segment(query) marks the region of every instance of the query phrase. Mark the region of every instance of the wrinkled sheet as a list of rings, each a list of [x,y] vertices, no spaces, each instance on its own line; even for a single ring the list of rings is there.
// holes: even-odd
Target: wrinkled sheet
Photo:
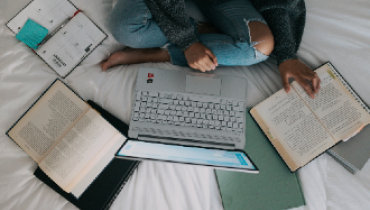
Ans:
[[[33,174],[37,166],[35,162],[5,134],[6,132],[41,94],[58,76],[25,45],[19,42],[4,24],[27,4],[29,0],[0,0],[0,205],[0,209],[75,209],[75,207],[36,178]],[[370,2],[366,0],[345,0],[341,1],[319,0],[307,0],[307,22],[303,39],[298,55],[311,69],[330,60],[363,99],[370,105],[370,96],[367,92],[370,88]],[[202,167],[143,161],[114,202],[111,209],[128,209],[132,210],[161,209],[217,210],[223,207],[213,169]],[[125,122],[129,121],[135,79],[138,69],[145,66],[167,69],[190,70],[167,63],[150,63],[115,67],[107,72],[102,72],[99,65],[102,60],[108,58],[110,54],[124,47],[120,45],[114,40],[106,26],[112,4],[112,0],[73,0],[71,1],[108,34],[109,38],[63,81],[67,84],[86,100],[93,100]],[[357,175],[352,175],[325,153],[298,171],[307,204],[296,209],[303,210],[327,210],[368,209],[370,205],[370,166],[369,162]],[[252,107],[282,87],[279,74],[273,56],[267,62],[247,67],[219,67],[214,73],[244,77],[248,82],[247,96],[248,106]]]

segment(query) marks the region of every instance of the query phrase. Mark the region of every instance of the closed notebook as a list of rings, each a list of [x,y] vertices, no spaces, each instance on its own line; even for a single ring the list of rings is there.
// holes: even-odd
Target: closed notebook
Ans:
[[[327,151],[327,153],[331,155],[334,159],[344,166],[348,171],[354,174],[355,173],[363,168],[370,158],[370,125],[368,125],[356,135],[346,142],[341,142]]]
[[[297,173],[292,173],[273,147],[258,125],[248,113],[246,119],[246,145],[244,149],[250,156],[258,166],[260,170],[260,174],[250,174],[228,171],[216,170],[216,174],[223,203],[224,210],[242,210],[246,209],[259,210],[277,210],[288,209],[305,205],[305,201],[298,177]]]

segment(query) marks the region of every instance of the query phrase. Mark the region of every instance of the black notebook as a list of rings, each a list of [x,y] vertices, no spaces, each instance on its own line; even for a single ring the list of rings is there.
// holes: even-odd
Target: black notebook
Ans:
[[[128,180],[131,175],[135,170],[139,163],[139,161],[117,159],[113,159],[110,163],[92,183],[79,198],[74,197],[73,195],[64,191],[55,183],[39,168],[35,171],[34,175],[69,201],[77,207],[81,209],[87,209],[91,210],[100,209],[108,209],[111,205]],[[128,126],[95,103],[91,101],[88,101],[92,108],[100,112],[102,117],[106,119],[107,121],[124,135],[127,136]]]

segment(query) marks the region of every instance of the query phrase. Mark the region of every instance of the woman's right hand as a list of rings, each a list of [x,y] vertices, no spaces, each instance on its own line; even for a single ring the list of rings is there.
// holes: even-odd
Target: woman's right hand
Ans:
[[[216,57],[211,50],[202,44],[198,42],[196,42],[187,48],[184,52],[186,58],[189,66],[194,69],[199,70],[203,72],[214,70],[218,64],[217,58]]]

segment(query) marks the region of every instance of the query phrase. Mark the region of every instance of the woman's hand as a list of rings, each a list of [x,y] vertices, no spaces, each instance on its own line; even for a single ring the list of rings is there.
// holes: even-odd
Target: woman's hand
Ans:
[[[218,64],[216,56],[214,55],[212,51],[202,44],[198,42],[196,42],[187,48],[184,52],[185,56],[187,60],[188,64],[191,68],[199,70],[203,72],[214,70]]]
[[[300,60],[296,59],[292,59],[285,61],[279,65],[279,69],[282,79],[284,87],[287,93],[290,91],[289,78],[294,78],[306,91],[311,98],[314,98],[314,93],[316,93],[317,94],[320,88],[320,83],[321,81],[315,72],[314,72],[302,62]]]

